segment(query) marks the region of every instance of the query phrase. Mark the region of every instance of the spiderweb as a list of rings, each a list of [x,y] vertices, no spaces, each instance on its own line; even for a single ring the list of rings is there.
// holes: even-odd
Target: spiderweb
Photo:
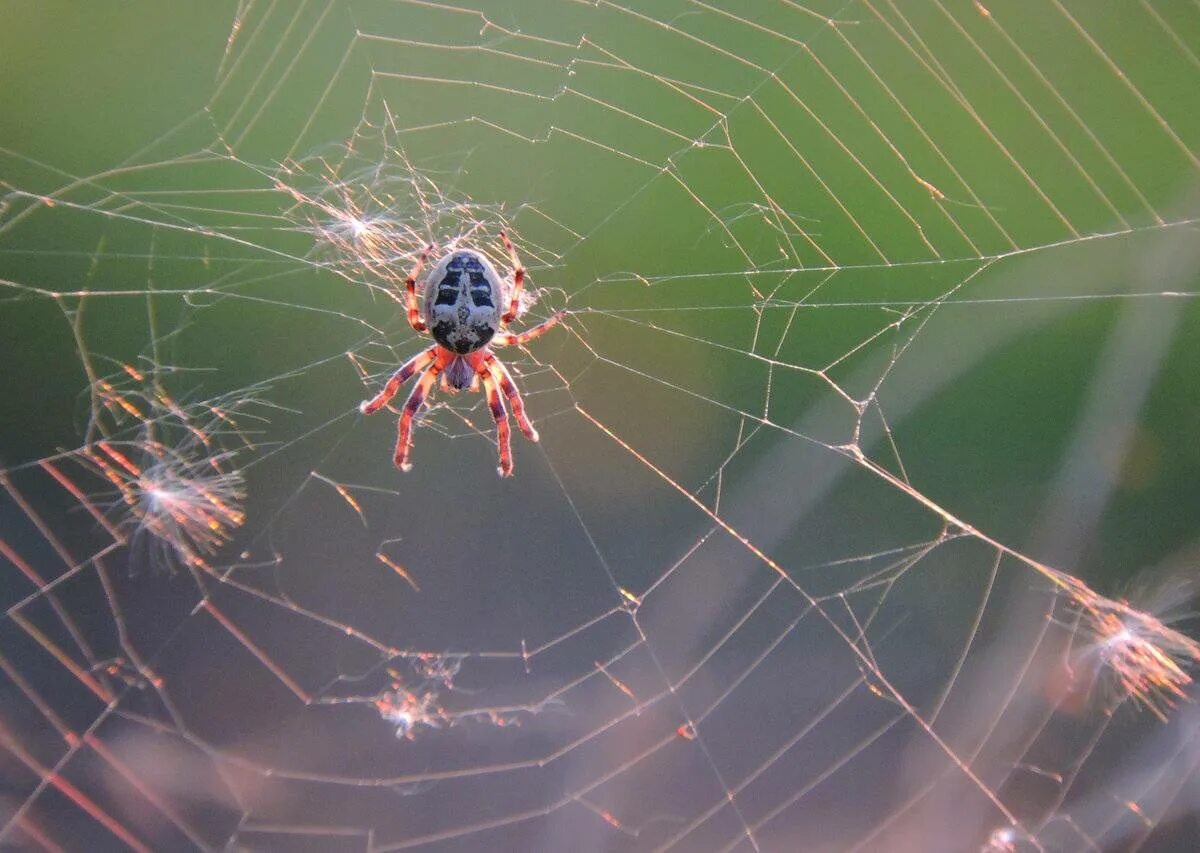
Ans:
[[[489,4],[246,1],[200,12],[156,11],[115,23],[102,60],[80,49],[78,80],[140,44],[154,55],[90,93],[118,128],[168,75],[178,116],[114,159],[98,130],[71,126],[78,91],[43,88],[52,156],[34,129],[8,130],[0,158],[0,314],[7,355],[1,471],[0,838],[25,849],[336,849],[1037,850],[1188,849],[1195,843],[1199,745],[1190,668],[1200,654],[1186,621],[1196,554],[1197,321],[1200,8],[1185,3],[825,3],[633,2]],[[516,477],[496,478],[494,425],[481,396],[438,393],[419,419],[409,474],[391,467],[392,419],[357,413],[397,365],[426,345],[406,324],[398,296],[419,248],[474,246],[508,271],[500,229],[509,230],[531,274],[519,330],[564,310],[561,327],[499,355],[514,373],[543,440],[514,439]]]

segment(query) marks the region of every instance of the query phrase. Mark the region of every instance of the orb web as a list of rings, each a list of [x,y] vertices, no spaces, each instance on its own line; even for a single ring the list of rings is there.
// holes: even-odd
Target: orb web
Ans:
[[[733,3],[453,4],[247,1],[201,14],[179,114],[121,160],[101,160],[77,137],[0,139],[0,321],[10,345],[0,482],[2,839],[27,849],[793,849],[1104,850],[1194,840],[1198,751],[1188,579],[1195,571],[1197,287],[1197,9],[1153,1],[1102,11],[1081,3],[770,3],[749,14]],[[481,395],[435,393],[415,432],[411,473],[391,467],[394,424],[356,408],[426,342],[404,321],[403,278],[422,246],[477,248],[509,272],[499,232],[508,230],[530,272],[517,331],[564,311],[564,322],[533,343],[498,351],[518,380],[542,442],[514,438],[516,477],[496,479],[494,424]],[[120,31],[131,44],[165,38],[169,16]],[[127,82],[96,96],[111,110],[143,85],[129,70]],[[71,92],[50,107],[69,126]]]

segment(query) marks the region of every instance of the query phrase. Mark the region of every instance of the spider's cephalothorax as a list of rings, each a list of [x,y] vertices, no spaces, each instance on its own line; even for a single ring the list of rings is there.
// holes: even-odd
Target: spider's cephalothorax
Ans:
[[[372,414],[387,404],[406,380],[420,373],[421,377],[403,406],[394,458],[398,468],[408,471],[412,422],[440,374],[444,388],[452,392],[475,387],[482,381],[497,429],[501,476],[510,476],[512,468],[508,418],[504,400],[508,399],[522,431],[533,442],[539,438],[527,416],[519,391],[507,368],[492,354],[491,345],[521,345],[543,333],[561,319],[561,312],[520,335],[502,331],[518,316],[525,270],[504,231],[499,233],[513,265],[512,287],[506,290],[505,283],[485,255],[471,248],[452,251],[437,263],[421,287],[424,311],[418,305],[416,279],[434,247],[430,244],[420,255],[406,279],[407,320],[417,333],[429,333],[436,343],[398,368],[377,396],[359,405],[364,414]]]

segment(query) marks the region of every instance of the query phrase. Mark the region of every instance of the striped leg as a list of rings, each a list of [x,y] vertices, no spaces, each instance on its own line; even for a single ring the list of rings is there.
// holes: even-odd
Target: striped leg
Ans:
[[[425,401],[440,372],[440,368],[435,363],[423,374],[406,401],[398,425],[398,436],[394,456],[395,466],[402,471],[409,471],[412,466],[408,460],[411,447],[411,432],[413,419]]]
[[[416,281],[422,268],[429,256],[434,251],[434,247],[431,243],[423,249],[406,278],[405,285],[408,322],[416,332],[421,333],[426,332],[426,324],[420,313],[415,286]]]
[[[513,281],[509,308],[502,317],[502,323],[507,324],[516,319],[519,308],[519,301],[526,273],[525,269],[518,256],[514,247],[505,231],[501,231],[500,236],[509,255],[513,269]]]
[[[505,396],[508,400],[521,431],[530,441],[537,442],[539,438],[538,432],[533,426],[526,413],[523,400],[518,388],[506,366],[494,355],[489,355],[484,361]]]
[[[492,340],[493,345],[501,346],[522,345],[539,336],[560,322],[565,312],[560,311],[543,322],[519,334],[504,332],[497,333]]]
[[[425,368],[435,359],[437,346],[435,345],[413,357],[399,368],[390,378],[379,394],[370,400],[363,400],[359,405],[360,413],[368,415],[374,413],[386,405],[396,394],[403,383]]]
[[[484,362],[480,364],[479,372],[487,397],[488,404],[497,427],[497,440],[500,464],[497,470],[501,477],[511,476],[513,467],[510,437],[510,429],[507,412],[496,382]]]

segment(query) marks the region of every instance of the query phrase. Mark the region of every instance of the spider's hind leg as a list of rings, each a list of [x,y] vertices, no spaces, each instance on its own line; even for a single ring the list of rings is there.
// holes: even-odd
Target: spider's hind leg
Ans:
[[[500,231],[500,236],[507,251],[513,268],[513,281],[509,307],[502,317],[502,322],[507,325],[515,319],[519,311],[521,293],[526,274],[526,270],[519,258],[511,241],[505,231]]]
[[[565,311],[558,311],[546,320],[539,324],[523,332],[516,334],[508,332],[498,332],[491,341],[494,346],[521,346],[541,335],[560,322],[565,314]]]
[[[426,324],[420,313],[415,285],[417,279],[424,265],[435,248],[431,243],[422,250],[413,266],[406,277],[405,284],[405,291],[407,310],[407,319],[414,331],[421,333],[426,332]]]

